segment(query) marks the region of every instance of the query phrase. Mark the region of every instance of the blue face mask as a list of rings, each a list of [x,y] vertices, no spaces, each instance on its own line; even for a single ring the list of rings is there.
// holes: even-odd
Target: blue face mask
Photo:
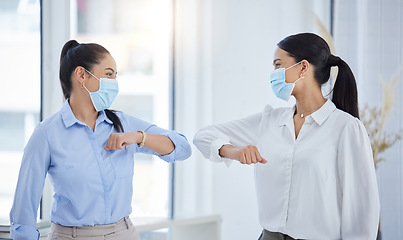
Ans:
[[[117,95],[119,90],[118,85],[118,83],[116,79],[103,78],[98,78],[92,74],[92,73],[85,69],[88,73],[98,80],[100,81],[99,87],[98,91],[94,92],[90,92],[82,83],[82,85],[87,91],[90,95],[93,105],[96,111],[101,111],[106,109],[109,108]]]
[[[303,77],[298,78],[295,82],[291,83],[287,83],[285,80],[285,71],[301,63],[302,62],[299,62],[287,68],[280,68],[273,70],[270,76],[270,81],[272,89],[275,95],[279,98],[283,100],[288,101],[294,88],[296,83]]]

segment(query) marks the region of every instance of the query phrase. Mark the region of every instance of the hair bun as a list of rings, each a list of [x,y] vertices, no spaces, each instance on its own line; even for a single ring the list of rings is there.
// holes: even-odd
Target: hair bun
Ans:
[[[341,60],[341,58],[332,54],[331,54],[329,58],[328,59],[328,65],[331,66],[337,66]]]

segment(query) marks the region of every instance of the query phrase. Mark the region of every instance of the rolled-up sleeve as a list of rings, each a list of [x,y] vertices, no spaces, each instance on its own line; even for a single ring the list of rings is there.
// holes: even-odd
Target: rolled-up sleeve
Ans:
[[[155,155],[159,157],[163,160],[167,162],[173,162],[177,161],[184,160],[190,157],[192,153],[191,147],[186,137],[178,132],[171,130],[166,130],[148,122],[126,114],[122,114],[121,117],[127,124],[128,131],[133,132],[140,130],[144,131],[148,134],[157,134],[162,135],[167,137],[171,140],[175,147],[175,149],[170,153],[166,155],[162,155],[156,152],[151,150],[146,147],[138,148],[135,143],[136,152]]]
[[[149,149],[145,147],[143,148],[139,148],[139,152],[150,152],[155,155],[159,157],[163,160],[167,162],[173,162],[188,159],[191,155],[192,151],[189,143],[185,136],[181,134],[174,131],[168,131],[164,129],[158,127],[154,125],[153,125],[146,129],[146,133],[153,134],[158,134],[163,135],[169,138],[173,143],[175,147],[175,148],[171,153],[166,155],[162,155]]]
[[[207,126],[199,130],[195,135],[193,141],[194,145],[198,148],[205,158],[215,162],[224,162],[228,167],[232,161],[232,160],[219,155],[219,151],[222,146],[231,144],[237,147],[244,147],[250,145],[255,145],[258,139],[259,134],[259,130],[261,126],[263,117],[273,109],[268,105],[263,113],[258,113],[242,119],[236,120],[221,124]]]
[[[362,123],[357,118],[347,124],[340,140],[338,152],[338,162],[339,174],[342,190],[342,207],[341,234],[343,240],[355,239],[356,240],[363,240],[376,239],[379,221],[380,207],[377,183],[371,147],[368,135]]]
[[[22,160],[13,205],[10,214],[10,237],[15,240],[34,240],[39,239],[40,234],[36,227],[37,212],[42,194],[45,179],[50,162],[50,153],[47,139],[40,124],[38,125],[27,144],[24,150],[24,154]]]

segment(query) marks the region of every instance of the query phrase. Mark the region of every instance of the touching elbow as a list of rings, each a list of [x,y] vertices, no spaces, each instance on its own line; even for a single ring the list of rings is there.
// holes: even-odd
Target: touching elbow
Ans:
[[[182,145],[182,152],[181,156],[176,160],[185,160],[189,158],[192,154],[192,150],[190,145],[189,143]]]

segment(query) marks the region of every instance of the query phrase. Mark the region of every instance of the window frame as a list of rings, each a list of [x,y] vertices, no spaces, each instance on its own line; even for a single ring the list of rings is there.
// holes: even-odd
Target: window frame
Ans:
[[[40,47],[41,57],[41,70],[40,83],[41,87],[40,100],[40,121],[51,115],[59,110],[63,103],[63,97],[59,82],[54,79],[59,79],[58,75],[59,67],[59,57],[62,45],[70,38],[70,22],[71,4],[69,0],[51,1],[53,0],[40,0],[40,33],[41,43]],[[39,210],[40,220],[45,221],[49,221],[49,214],[51,209],[53,198],[53,192],[50,180],[47,176],[45,183]],[[56,32],[59,34],[54,34]]]

